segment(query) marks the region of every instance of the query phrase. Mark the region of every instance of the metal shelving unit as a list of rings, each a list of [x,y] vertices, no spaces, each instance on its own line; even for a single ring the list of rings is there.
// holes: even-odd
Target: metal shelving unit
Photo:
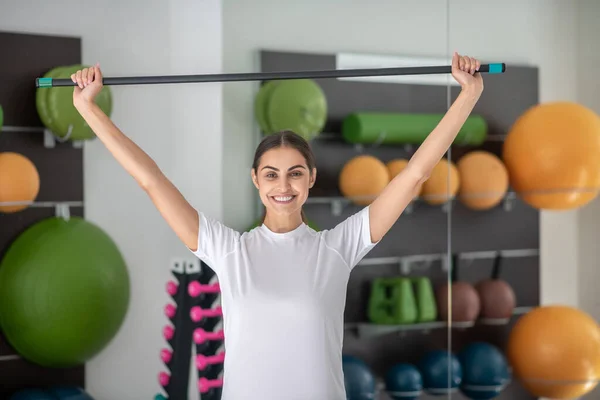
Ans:
[[[494,320],[480,319],[472,322],[453,322],[450,324],[446,321],[434,321],[425,323],[421,323],[400,325],[382,325],[365,322],[363,323],[349,323],[345,324],[345,330],[354,330],[359,338],[364,339],[369,339],[391,334],[401,334],[410,331],[420,331],[427,333],[435,329],[465,329],[474,327],[476,325],[506,325],[511,319]],[[516,307],[513,313],[513,317],[523,315],[533,309],[533,307]]]

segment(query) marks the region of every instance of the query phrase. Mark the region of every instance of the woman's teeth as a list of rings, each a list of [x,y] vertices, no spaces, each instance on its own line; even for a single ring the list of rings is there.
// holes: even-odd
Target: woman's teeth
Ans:
[[[284,203],[288,202],[292,200],[293,196],[274,196],[274,199],[278,202]]]

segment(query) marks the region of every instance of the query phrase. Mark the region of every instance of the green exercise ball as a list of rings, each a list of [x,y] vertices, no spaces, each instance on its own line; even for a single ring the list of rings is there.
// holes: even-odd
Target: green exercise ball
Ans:
[[[266,134],[270,134],[274,133],[270,126],[267,114],[267,105],[273,90],[277,85],[281,81],[268,81],[260,87],[260,89],[255,99],[254,107],[254,111],[255,117],[258,123],[261,130]]]
[[[272,89],[267,104],[266,114],[271,130],[275,132],[288,129],[293,131],[301,136],[306,140],[310,140],[319,135],[325,125],[327,118],[327,100],[324,92],[321,88],[315,81],[308,79],[295,79],[281,82]]]
[[[128,308],[130,293],[130,282],[126,264],[117,246],[107,234],[97,226],[78,217],[71,217],[68,221],[61,218],[48,218],[36,223],[19,235],[9,247],[0,264],[0,326],[7,340],[17,352],[29,361],[45,367],[64,368],[80,365],[92,358],[108,345],[122,325]]]
[[[95,134],[81,116],[73,104],[73,87],[69,86],[65,87],[59,87],[45,88],[48,92],[46,95],[47,108],[51,121],[50,125],[54,134],[64,139],[69,132],[70,127],[73,126],[69,136],[69,140],[86,140],[95,138]],[[110,116],[112,112],[112,94],[109,86],[104,86],[102,90],[95,99],[95,102],[106,115]],[[81,69],[87,67],[83,65],[64,66],[57,70],[53,77],[69,79],[71,75]]]
[[[272,134],[284,130],[291,130],[308,140],[312,139],[319,134],[325,125],[327,118],[327,100],[324,92],[315,81],[308,79],[298,79],[285,81],[269,81],[262,85],[254,100],[254,116],[264,134]]]
[[[36,109],[41,122],[44,126],[52,131],[54,131],[53,123],[52,118],[48,109],[47,95],[54,88],[36,88]],[[54,78],[58,77],[58,73],[65,67],[59,66],[53,68],[46,72],[43,76],[45,78]]]

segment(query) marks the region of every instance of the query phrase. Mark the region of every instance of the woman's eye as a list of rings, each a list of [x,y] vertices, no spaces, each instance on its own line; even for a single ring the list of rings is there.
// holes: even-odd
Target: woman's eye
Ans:
[[[290,174],[295,177],[299,177],[303,175],[302,174],[300,171],[295,171]]]

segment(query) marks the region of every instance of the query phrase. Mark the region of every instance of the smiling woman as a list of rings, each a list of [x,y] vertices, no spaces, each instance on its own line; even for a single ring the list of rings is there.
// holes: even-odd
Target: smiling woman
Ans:
[[[392,179],[374,201],[331,228],[317,232],[308,225],[301,211],[317,176],[315,159],[308,142],[295,132],[285,131],[266,136],[256,150],[251,176],[266,210],[264,224],[241,234],[193,207],[147,154],[123,134],[94,102],[103,85],[99,66],[74,73],[71,79],[77,83],[72,94],[75,106],[100,140],[147,193],[161,214],[189,249],[215,272],[220,286],[226,354],[224,366],[222,399],[248,398],[248,393],[260,393],[263,400],[293,397],[293,399],[346,399],[342,363],[343,325],[347,286],[351,271],[380,241],[400,216],[450,146],[481,95],[483,84],[477,59],[454,54],[451,73],[462,88],[453,105],[411,158],[406,167]]]
[[[316,177],[316,165],[315,158],[309,145],[303,138],[291,131],[282,131],[265,137],[257,147],[252,167],[252,179],[266,208],[266,212],[262,222],[274,231],[288,231],[298,226],[301,222],[307,223],[302,207],[308,196],[309,189],[313,187]]]

